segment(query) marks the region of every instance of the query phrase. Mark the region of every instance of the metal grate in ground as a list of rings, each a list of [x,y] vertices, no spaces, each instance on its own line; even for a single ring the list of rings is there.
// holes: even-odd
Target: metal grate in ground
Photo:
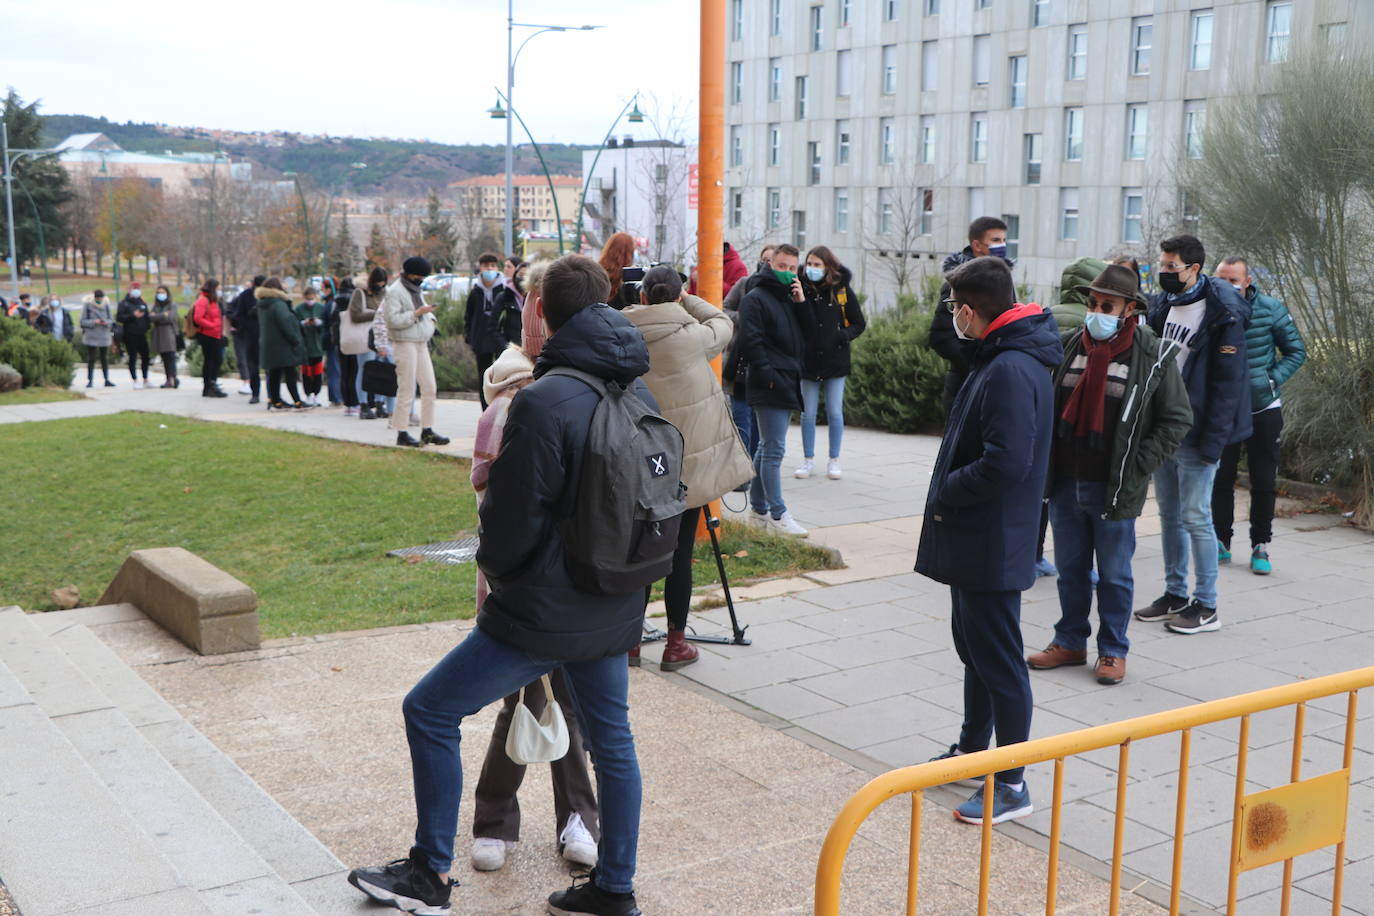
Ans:
[[[460,539],[393,550],[388,552],[388,556],[404,557],[419,556],[424,559],[452,565],[457,565],[474,561],[480,538],[474,537]]]
[[[0,916],[22,916],[20,910],[2,881],[0,881]]]

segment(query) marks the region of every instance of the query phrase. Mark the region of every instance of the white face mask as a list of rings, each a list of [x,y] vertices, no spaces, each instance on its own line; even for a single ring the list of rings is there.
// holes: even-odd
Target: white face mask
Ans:
[[[130,298],[137,299],[141,298],[142,293],[140,289],[131,289],[128,294]]]
[[[959,322],[959,315],[962,311],[962,308],[953,315],[953,327],[958,338],[965,341],[973,340],[974,338],[961,328]]]

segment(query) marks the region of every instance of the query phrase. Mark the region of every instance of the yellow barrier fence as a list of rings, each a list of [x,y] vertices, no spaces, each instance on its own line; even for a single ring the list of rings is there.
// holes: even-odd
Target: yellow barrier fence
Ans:
[[[1119,748],[1110,895],[1110,916],[1119,916],[1129,757],[1132,742],[1172,733],[1180,735],[1170,902],[1170,916],[1179,914],[1192,728],[1230,719],[1240,719],[1227,902],[1227,916],[1235,915],[1239,874],[1283,860],[1282,915],[1289,916],[1294,856],[1335,845],[1332,914],[1341,914],[1348,795],[1354,747],[1358,690],[1374,686],[1373,666],[1071,732],[895,770],[873,779],[848,801],[830,826],[817,867],[814,916],[839,916],[843,865],[851,842],[866,818],[883,803],[902,794],[912,796],[906,916],[916,916],[919,900],[921,811],[924,789],[961,780],[985,778],[978,902],[979,916],[988,913],[992,835],[993,773],[1053,760],[1054,764],[1052,808],[1045,913],[1055,914],[1062,823],[1064,759],[1115,745]],[[1273,789],[1246,795],[1245,790],[1251,715],[1290,706],[1295,707],[1290,783]],[[1314,778],[1301,779],[1302,746],[1307,702],[1347,693],[1343,768]]]

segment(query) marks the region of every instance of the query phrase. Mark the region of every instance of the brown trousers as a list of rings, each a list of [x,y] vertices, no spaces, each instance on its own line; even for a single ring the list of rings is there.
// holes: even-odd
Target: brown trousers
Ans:
[[[520,695],[518,691],[506,697],[498,715],[475,791],[473,836],[499,839],[514,842],[519,840],[520,810],[517,795],[527,768],[510,760],[505,751],[506,740]],[[572,812],[578,813],[594,840],[600,838],[597,800],[590,778],[579,724],[563,669],[559,668],[550,673],[554,696],[562,710],[569,733],[569,749],[564,757],[550,764],[555,810],[554,836],[558,837]],[[537,718],[545,707],[545,693],[537,679],[525,693],[525,705]]]

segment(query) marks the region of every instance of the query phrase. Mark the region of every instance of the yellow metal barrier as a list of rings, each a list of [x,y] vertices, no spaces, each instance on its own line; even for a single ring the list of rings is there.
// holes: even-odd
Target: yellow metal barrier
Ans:
[[[1282,915],[1289,916],[1294,856],[1335,845],[1332,914],[1341,913],[1348,794],[1354,746],[1358,690],[1374,686],[1373,666],[1008,746],[894,770],[870,781],[845,804],[829,829],[818,861],[814,901],[815,916],[839,916],[842,869],[850,844],[865,819],[884,802],[899,795],[911,794],[911,821],[906,916],[917,916],[921,810],[924,789],[966,779],[985,777],[978,911],[981,916],[988,912],[992,833],[993,773],[1054,760],[1054,772],[1046,905],[1046,916],[1055,914],[1061,834],[1064,759],[1075,755],[1119,745],[1115,825],[1111,866],[1110,916],[1119,915],[1128,764],[1131,742],[1179,732],[1180,742],[1170,903],[1171,916],[1179,912],[1192,728],[1234,718],[1240,718],[1227,910],[1228,916],[1235,916],[1239,874],[1245,871],[1283,860]],[[1290,784],[1246,796],[1245,787],[1251,714],[1295,706]],[[1316,778],[1300,780],[1306,702],[1348,693],[1343,768]]]

